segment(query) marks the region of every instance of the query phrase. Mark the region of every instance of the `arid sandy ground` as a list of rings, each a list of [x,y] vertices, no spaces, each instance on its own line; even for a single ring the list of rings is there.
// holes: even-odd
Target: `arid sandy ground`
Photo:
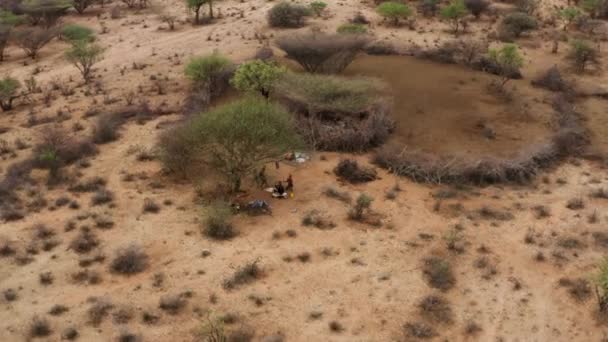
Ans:
[[[68,116],[58,124],[70,130],[77,121],[85,127],[74,136],[89,135],[95,120],[84,115],[88,110],[108,111],[125,106],[130,92],[137,103],[146,100],[152,108],[164,107],[166,115],[140,125],[132,122],[121,128],[119,140],[99,147],[99,154],[90,159],[90,167],[76,169],[84,180],[97,176],[107,180],[106,188],[114,192],[114,202],[100,206],[90,205],[91,194],[68,192],[65,186],[47,190],[45,173],[35,170],[26,203],[45,198],[48,205],[21,220],[1,223],[0,241],[11,241],[17,255],[0,257],[0,291],[16,290],[16,301],[0,297],[0,341],[25,341],[33,316],[47,317],[53,332],[46,340],[59,341],[65,328],[76,328],[82,341],[110,341],[129,331],[145,341],[189,341],[209,317],[236,316],[225,329],[255,332],[255,341],[388,341],[407,340],[403,325],[423,322],[432,325],[440,341],[606,341],[608,326],[597,320],[595,295],[577,302],[559,279],[589,278],[608,250],[608,199],[590,197],[593,190],[608,189],[608,174],[601,162],[571,159],[526,186],[455,187],[419,184],[379,170],[380,180],[357,186],[338,182],[331,171],[344,154],[316,153],[304,165],[284,165],[270,174],[273,179],[284,179],[290,172],[296,181],[295,198],[273,202],[273,216],[237,217],[238,237],[226,242],[211,241],[200,234],[201,206],[197,201],[198,184],[178,182],[164,176],[158,161],[137,161],[138,152],[152,150],[166,122],[179,120],[188,85],[182,70],[190,57],[218,50],[236,62],[250,58],[268,39],[298,31],[269,29],[264,15],[274,2],[258,1],[217,1],[222,17],[212,24],[196,27],[181,22],[173,33],[166,30],[152,10],[124,11],[121,19],[109,19],[108,8],[93,7],[82,17],[70,13],[64,21],[81,23],[99,31],[99,43],[107,49],[92,86],[81,86],[79,73],[62,58],[67,45],[57,40],[42,50],[38,62],[28,61],[16,47],[9,48],[7,61],[0,65],[0,72],[24,80],[35,71],[37,82],[45,88],[54,82],[76,90],[68,97],[55,90],[50,106],[37,99],[0,116],[0,127],[11,128],[0,137],[11,145],[19,138],[31,147],[54,122],[30,126],[27,120]],[[452,38],[446,23],[420,17],[414,30],[382,26],[371,5],[356,1],[328,1],[327,18],[310,20],[304,31],[315,25],[330,32],[361,10],[372,22],[374,36],[404,49],[413,42],[426,47]],[[524,79],[513,83],[528,83],[535,74],[554,64],[564,66],[565,45],[557,55],[550,54],[551,43],[540,29],[519,42],[525,53]],[[371,207],[382,217],[383,226],[375,227],[347,220],[347,205],[322,193],[329,186],[357,195],[362,191],[376,198]],[[135,242],[143,246],[150,258],[148,270],[132,276],[114,275],[109,266],[115,250]],[[580,106],[593,133],[593,148],[605,153],[607,99],[590,98]],[[455,286],[444,291],[429,287],[423,269],[425,259],[434,256],[447,260],[455,274]],[[93,255],[106,256],[86,268],[79,265],[83,258],[68,247],[83,226],[89,226],[101,241]],[[221,284],[239,267],[256,259],[264,271],[261,280],[227,291]],[[437,322],[420,314],[419,303],[428,294],[446,298],[452,313],[451,322]],[[313,208],[321,211],[337,225],[327,230],[301,226],[302,216]],[[159,309],[160,298],[189,291],[186,306],[174,315]],[[59,245],[45,252],[33,236],[37,223],[51,228]],[[107,317],[97,326],[90,323],[91,296],[113,304]],[[606,73],[567,76],[584,84],[607,88]],[[486,17],[470,25],[470,36],[484,36],[495,22]],[[99,273],[101,279],[93,285],[74,281],[72,275],[85,269]],[[186,10],[179,0],[154,3],[186,20]],[[30,147],[0,161],[0,172],[4,173],[9,165],[30,156]],[[456,229],[462,237],[454,251],[447,248],[444,237]],[[62,195],[81,204],[79,210],[54,204]],[[161,205],[159,213],[142,213],[145,198]],[[164,95],[157,93],[153,78],[168,78]],[[28,264],[19,262],[35,242],[38,252]],[[61,315],[47,315],[54,305],[65,305],[69,310]],[[100,217],[114,221],[111,229],[95,228]],[[40,275],[51,271],[53,283],[40,283]],[[566,2],[543,1],[543,11]],[[388,199],[386,193],[399,183],[396,199]],[[566,208],[573,199],[582,199],[582,208]],[[144,322],[143,314],[158,316],[158,320]],[[368,164],[367,154],[352,157]],[[78,229],[65,229],[71,221]]]

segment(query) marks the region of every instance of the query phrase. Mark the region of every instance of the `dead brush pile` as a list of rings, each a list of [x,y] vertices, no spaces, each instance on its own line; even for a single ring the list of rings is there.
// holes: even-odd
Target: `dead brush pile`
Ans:
[[[550,167],[567,157],[573,155],[580,155],[589,142],[589,131],[583,126],[581,115],[575,111],[572,103],[568,102],[563,94],[558,94],[553,101],[553,105],[556,115],[556,130],[552,137],[547,142],[533,146],[519,152],[518,156],[511,158],[483,157],[475,160],[448,156],[438,156],[428,153],[386,146],[378,150],[372,158],[373,163],[398,175],[408,177],[418,182],[441,183],[469,183],[479,185],[497,183],[524,183],[530,181],[542,170]]]
[[[299,132],[309,144],[319,150],[352,152],[365,150],[381,145],[388,137],[393,130],[395,124],[389,114],[389,99],[382,94],[383,84],[374,79],[366,78],[347,78],[335,76],[287,73],[276,85],[275,97],[293,112],[297,114]]]

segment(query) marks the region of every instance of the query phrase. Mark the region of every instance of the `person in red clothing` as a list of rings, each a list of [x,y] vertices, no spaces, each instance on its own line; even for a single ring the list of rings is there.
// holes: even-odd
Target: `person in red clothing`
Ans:
[[[291,174],[290,173],[286,181],[287,185],[285,190],[287,191],[285,192],[293,192],[294,188],[293,179]]]

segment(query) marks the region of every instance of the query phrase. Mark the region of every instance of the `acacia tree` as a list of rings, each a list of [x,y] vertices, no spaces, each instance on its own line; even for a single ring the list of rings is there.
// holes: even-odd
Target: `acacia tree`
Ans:
[[[12,33],[12,39],[16,45],[23,49],[28,57],[35,59],[38,55],[39,50],[41,49],[53,39],[57,36],[57,31],[53,29],[46,29],[35,27],[27,27],[25,28],[20,28]]]
[[[384,2],[379,5],[376,10],[380,15],[387,19],[391,21],[394,26],[398,26],[400,19],[406,19],[412,15],[412,11],[410,7],[405,4],[389,1],[388,2]]]
[[[467,8],[462,0],[455,0],[441,10],[441,15],[444,19],[448,20],[453,28],[454,35],[458,35],[461,24],[463,19],[467,14]]]
[[[75,42],[71,49],[66,52],[66,59],[76,67],[80,71],[86,84],[90,81],[93,65],[102,59],[103,48],[95,44],[91,44],[83,40]]]
[[[195,24],[199,24],[200,18],[200,11],[203,5],[207,4],[209,8],[209,18],[213,19],[214,18],[213,7],[214,0],[186,0],[186,4],[187,8],[195,13]]]
[[[19,23],[20,18],[12,13],[12,12],[0,10],[0,62],[4,61],[4,50],[8,44],[12,29],[15,25]]]
[[[274,83],[286,70],[272,62],[267,62],[260,60],[256,60],[244,63],[239,66],[230,82],[236,89],[247,92],[258,92],[266,98],[268,98]]]
[[[253,175],[261,165],[277,159],[289,150],[302,146],[299,136],[296,132],[292,116],[281,107],[260,99],[252,98],[246,98],[214,109],[195,118],[183,129],[190,130],[193,137],[189,143],[193,145],[194,153],[202,155],[205,162],[226,178],[232,190],[236,192],[240,190],[242,178]]]
[[[200,14],[201,7],[204,5],[206,0],[186,0],[186,5],[189,10],[194,12],[195,16],[194,24],[199,24]]]
[[[93,2],[93,0],[73,0],[73,7],[79,14],[83,14],[87,7],[88,8]]]
[[[594,48],[590,42],[582,40],[574,40],[571,44],[571,49],[567,57],[571,60],[576,68],[579,72],[583,72],[589,64],[599,64],[599,55],[597,49]]]
[[[500,88],[503,89],[507,82],[511,79],[511,75],[519,70],[523,64],[523,59],[519,53],[517,45],[513,44],[505,44],[502,48],[498,49],[489,49],[489,55],[490,59],[497,65],[499,70],[499,74],[501,77]]]
[[[583,14],[578,7],[567,7],[557,12],[558,16],[563,20],[565,21],[565,26],[564,24],[563,30],[568,30],[566,29],[579,18]]]
[[[40,24],[47,29],[55,25],[60,18],[65,15],[68,10],[73,7],[73,3],[69,0],[25,0],[20,6],[20,10],[27,15],[33,26]]]
[[[4,78],[5,79],[0,80],[0,108],[4,111],[8,111],[12,109],[12,104],[14,100],[19,96],[17,91],[21,86],[20,82],[16,79],[9,76]]]

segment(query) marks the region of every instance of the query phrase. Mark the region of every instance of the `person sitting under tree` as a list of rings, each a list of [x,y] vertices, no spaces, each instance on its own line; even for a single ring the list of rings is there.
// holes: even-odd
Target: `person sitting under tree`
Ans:
[[[285,192],[285,188],[282,183],[281,180],[274,185],[272,196],[275,197],[281,198],[285,198],[287,197],[287,193]]]

